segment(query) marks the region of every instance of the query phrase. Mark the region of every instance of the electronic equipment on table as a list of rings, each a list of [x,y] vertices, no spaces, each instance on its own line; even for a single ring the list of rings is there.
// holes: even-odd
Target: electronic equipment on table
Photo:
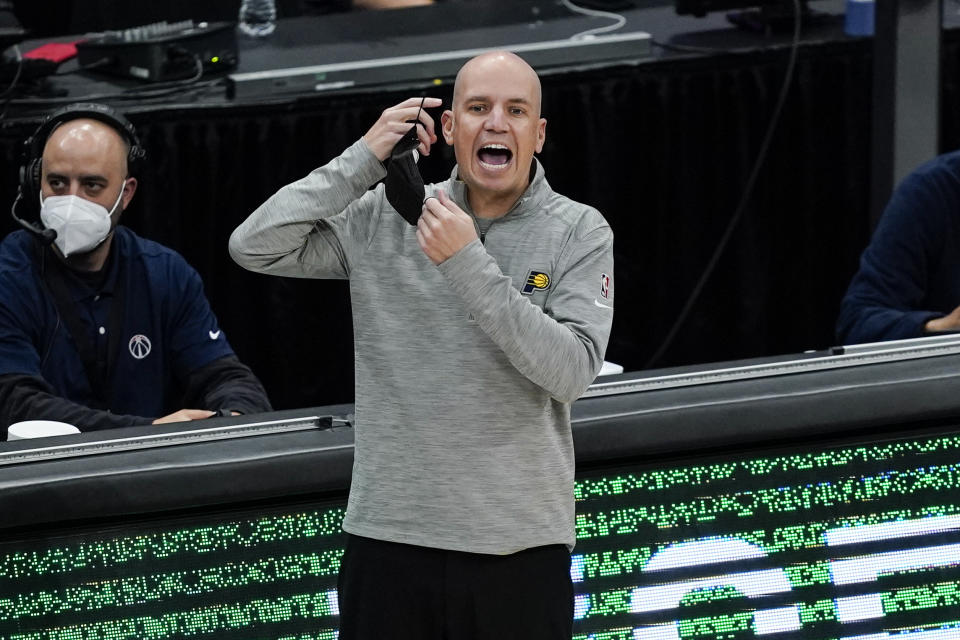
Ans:
[[[107,31],[77,44],[78,60],[81,67],[90,67],[106,73],[154,82],[190,78],[197,74],[199,64],[204,74],[235,67],[238,59],[236,35],[233,22],[197,22],[186,20],[172,23],[162,22],[114,31]]]

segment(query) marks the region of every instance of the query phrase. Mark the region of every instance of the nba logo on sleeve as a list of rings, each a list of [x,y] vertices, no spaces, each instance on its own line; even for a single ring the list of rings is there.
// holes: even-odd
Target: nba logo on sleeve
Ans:
[[[601,275],[600,294],[603,298],[608,299],[609,297],[610,277],[605,273]]]

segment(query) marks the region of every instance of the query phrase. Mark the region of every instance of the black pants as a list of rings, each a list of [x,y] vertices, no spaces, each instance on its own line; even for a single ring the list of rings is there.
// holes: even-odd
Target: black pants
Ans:
[[[569,551],[563,544],[538,547],[503,556],[441,550],[374,540],[350,535],[340,568],[338,588],[341,621],[340,640],[549,640],[570,640],[572,635],[573,601]]]

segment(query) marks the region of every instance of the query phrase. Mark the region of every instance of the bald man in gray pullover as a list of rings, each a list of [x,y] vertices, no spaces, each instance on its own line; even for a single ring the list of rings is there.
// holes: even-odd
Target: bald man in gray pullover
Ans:
[[[420,152],[426,154],[437,140],[433,120],[415,97],[385,111],[371,129],[338,157],[272,196],[235,230],[230,240],[231,256],[245,268],[278,276],[349,279],[354,327],[356,390],[355,462],[344,530],[350,534],[340,573],[341,638],[569,638],[573,624],[569,553],[574,544],[574,460],[569,407],[594,379],[602,363],[613,315],[612,230],[598,211],[553,192],[534,154],[542,149],[547,121],[540,116],[540,83],[535,72],[514,54],[494,51],[470,60],[458,74],[451,108],[441,114],[441,133],[458,158],[449,180],[428,186],[418,225],[410,226],[387,201],[383,184],[369,188],[385,177],[384,162],[416,117]],[[440,107],[440,99],[426,98],[425,108]]]

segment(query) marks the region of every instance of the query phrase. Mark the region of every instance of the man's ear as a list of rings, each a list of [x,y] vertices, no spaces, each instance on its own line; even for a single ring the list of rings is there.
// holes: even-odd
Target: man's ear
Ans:
[[[122,199],[123,209],[127,208],[135,193],[138,184],[136,178],[132,177],[126,179],[124,186]]]
[[[441,129],[445,142],[449,145],[453,145],[453,128],[454,130],[453,114],[451,110],[445,110],[441,116]]]
[[[541,152],[545,141],[545,131],[547,122],[545,118],[540,118],[538,125],[537,137],[537,141],[535,149],[537,154]]]

